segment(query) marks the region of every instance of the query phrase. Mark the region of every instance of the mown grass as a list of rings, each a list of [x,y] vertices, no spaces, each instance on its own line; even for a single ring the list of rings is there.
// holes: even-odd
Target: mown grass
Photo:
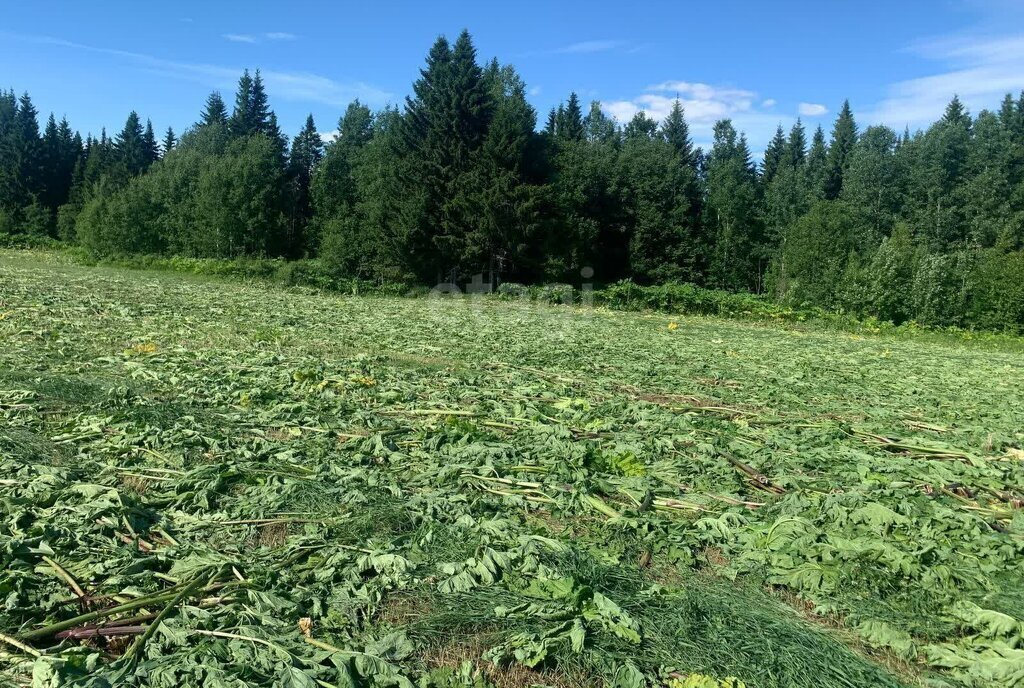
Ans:
[[[0,259],[0,576],[3,677],[27,685],[33,670],[52,685],[405,685],[681,685],[689,676],[736,677],[750,686],[1013,685],[1021,671],[1021,556],[1024,552],[1023,358],[1013,350],[990,350],[962,340],[859,334],[713,318],[635,313],[495,300],[360,298],[162,273],[62,265],[6,255]],[[51,625],[135,599],[141,607],[105,621],[122,629],[139,613],[158,628],[135,650],[143,629],[114,638],[57,639]],[[207,591],[167,606],[175,591],[192,581]]]

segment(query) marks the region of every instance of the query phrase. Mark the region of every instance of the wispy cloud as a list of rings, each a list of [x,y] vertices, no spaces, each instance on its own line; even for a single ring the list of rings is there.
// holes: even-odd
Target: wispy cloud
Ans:
[[[800,102],[798,105],[798,114],[802,116],[813,117],[817,117],[826,114],[828,111],[827,107],[823,104]]]
[[[25,35],[0,32],[0,37],[106,55],[141,69],[170,77],[197,82],[213,88],[228,89],[233,87],[242,71],[241,67],[174,61],[140,53],[77,43],[54,37]],[[290,72],[275,70],[262,70],[261,74],[271,96],[297,101],[322,103],[335,106],[344,106],[356,98],[371,105],[382,105],[395,98],[392,94],[361,81],[342,82],[320,75],[304,72]]]
[[[539,96],[542,92],[542,86],[534,86],[529,89],[528,94],[529,96],[534,97]]]
[[[604,52],[610,51],[625,46],[625,42],[620,40],[589,40],[571,44],[555,50],[554,52],[565,54],[580,54]]]
[[[258,34],[250,34],[230,33],[222,34],[222,37],[227,40],[233,42],[254,44],[265,40],[273,42],[284,41],[290,41],[298,39],[297,35],[287,32],[266,32]]]
[[[877,103],[865,116],[868,121],[887,124],[897,127],[926,125],[938,118],[953,95],[958,95],[974,113],[983,108],[995,108],[1005,93],[1024,90],[1024,31],[1011,34],[995,35],[958,34],[922,41],[908,48],[909,52],[936,63],[935,73],[889,85],[887,96]]]
[[[774,99],[769,98],[762,101],[761,106],[763,108],[770,108],[774,107],[778,102]]]
[[[517,55],[521,58],[527,58],[557,55],[574,55],[578,56],[593,55],[603,53],[632,54],[644,49],[647,46],[634,44],[623,40],[603,39],[599,40],[588,40],[576,42],[558,47],[525,51]]]

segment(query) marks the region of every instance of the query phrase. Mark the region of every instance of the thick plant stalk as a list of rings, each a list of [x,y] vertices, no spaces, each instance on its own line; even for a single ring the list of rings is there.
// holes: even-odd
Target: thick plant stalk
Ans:
[[[197,592],[203,586],[202,579],[196,579],[184,587],[165,607],[143,633],[121,658],[125,661],[131,662],[136,660],[145,644],[153,635],[161,623],[171,612],[179,604]]]
[[[146,597],[136,599],[117,606],[80,615],[64,621],[58,622],[42,628],[27,632],[21,635],[21,640],[31,640],[51,636],[58,632],[83,624],[113,615],[172,600],[179,593],[173,589]],[[230,584],[217,584],[205,588],[202,592],[208,592],[222,588]],[[232,583],[229,585],[238,585],[238,583]]]

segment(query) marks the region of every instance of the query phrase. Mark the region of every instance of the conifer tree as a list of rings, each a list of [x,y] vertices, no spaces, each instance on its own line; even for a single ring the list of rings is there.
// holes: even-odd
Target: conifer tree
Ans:
[[[673,103],[671,110],[661,126],[661,133],[663,137],[673,148],[685,164],[691,167],[695,165],[695,153],[689,131],[689,127],[685,119],[685,114],[681,101],[677,98]]]
[[[292,256],[300,255],[304,247],[308,245],[305,235],[305,230],[312,213],[310,194],[310,185],[317,166],[323,157],[323,142],[316,128],[312,113],[307,117],[303,127],[293,140],[288,163],[288,174],[291,185],[291,193],[288,245],[287,252]]]
[[[957,126],[967,130],[971,129],[972,123],[971,118],[969,113],[957,95],[954,95],[951,101],[947,105],[941,120],[942,124]]]
[[[791,129],[786,144],[786,160],[789,165],[794,168],[798,168],[802,166],[806,158],[806,139],[805,130],[799,117]]]
[[[228,124],[231,135],[237,138],[248,136],[265,130],[268,123],[269,112],[267,108],[266,95],[263,90],[261,78],[258,71],[254,79],[246,68],[240,78],[238,84],[234,108]]]
[[[545,125],[544,133],[550,137],[554,137],[556,133],[558,117],[558,112],[553,106],[549,112]]]
[[[827,172],[825,195],[826,199],[837,199],[842,191],[843,177],[848,163],[849,157],[857,138],[857,129],[848,99],[843,105],[834,125],[831,141],[828,149]]]
[[[19,99],[14,123],[13,136],[15,183],[15,191],[13,199],[15,206],[20,209],[35,201],[44,183],[43,176],[42,143],[38,121],[38,113],[26,91]]]
[[[58,125],[52,113],[48,119],[42,139],[42,151],[41,164],[42,174],[37,192],[41,203],[52,211],[67,202],[69,197],[75,165],[81,155],[81,142],[72,131],[65,117]]]
[[[283,136],[277,125],[276,117],[269,107],[269,103],[263,80],[259,68],[253,76],[249,106],[249,119],[252,131],[249,133],[266,133],[272,137],[277,136],[280,140]]]
[[[288,151],[288,142],[286,137],[280,127],[275,113],[270,111],[265,124],[261,126],[260,133],[264,134],[270,139],[272,147],[275,152],[281,169],[284,169],[287,163]]]
[[[145,130],[143,136],[143,143],[144,157],[146,162],[145,167],[147,168],[158,160],[160,156],[160,150],[151,121],[147,119]]]
[[[41,203],[54,210],[60,203],[62,183],[59,170],[63,165],[63,153],[58,131],[58,127],[54,116],[51,111],[42,136],[41,157],[42,176]]]
[[[576,93],[572,91],[564,108],[560,107],[557,115],[556,134],[560,139],[578,141],[583,139],[584,135],[582,112],[578,97]]]
[[[113,143],[109,138],[104,127],[101,131],[100,139],[93,139],[92,143],[87,149],[86,162],[84,174],[84,185],[89,187],[97,183],[105,176],[111,173],[116,163],[115,153]]]
[[[13,91],[0,90],[0,222],[5,222],[4,217],[10,218],[14,204],[15,189],[17,180],[16,157],[16,149],[14,143],[14,128],[17,112],[17,99]]]
[[[146,145],[143,128],[137,113],[133,110],[129,115],[123,128],[114,141],[114,148],[122,173],[127,176],[135,176],[142,173],[149,165],[149,155]]]
[[[515,272],[518,276],[539,274],[543,258],[538,249],[539,212],[538,167],[536,160],[536,111],[526,100],[526,85],[511,66],[502,67],[494,60],[486,75],[491,106],[491,115],[486,136],[478,152],[474,177],[476,181],[472,201],[479,210],[479,219],[467,237],[466,265],[486,272],[492,285],[504,274]]]
[[[405,190],[403,208],[405,231],[423,259],[417,267],[425,279],[444,279],[462,270],[467,253],[466,239],[475,221],[469,214],[471,204],[465,195],[472,187],[473,155],[484,139],[489,123],[492,106],[469,34],[463,31],[452,48],[442,36],[435,42],[428,55],[427,63],[406,102],[406,111],[402,119],[402,139],[407,152],[402,183]]]
[[[777,127],[774,137],[767,145],[765,150],[761,174],[763,182],[766,186],[770,184],[777,173],[785,153],[786,143],[785,135],[781,123]]]
[[[170,151],[174,149],[177,143],[177,139],[172,127],[169,126],[167,129],[161,145],[162,155],[166,156]]]
[[[209,125],[227,125],[228,121],[228,112],[222,97],[218,91],[213,91],[207,98],[201,115],[200,126]]]
[[[819,125],[815,130],[807,157],[807,181],[806,190],[809,201],[815,201],[824,198],[827,175],[828,154],[823,128]]]

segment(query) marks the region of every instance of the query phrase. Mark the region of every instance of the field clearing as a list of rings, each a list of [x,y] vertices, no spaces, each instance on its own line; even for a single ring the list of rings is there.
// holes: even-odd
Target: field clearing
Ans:
[[[707,318],[684,318],[482,300],[353,298],[162,274],[62,266],[0,255],[0,682],[42,686],[616,686],[759,686],[1024,685],[1024,354],[953,342],[872,337]]]

